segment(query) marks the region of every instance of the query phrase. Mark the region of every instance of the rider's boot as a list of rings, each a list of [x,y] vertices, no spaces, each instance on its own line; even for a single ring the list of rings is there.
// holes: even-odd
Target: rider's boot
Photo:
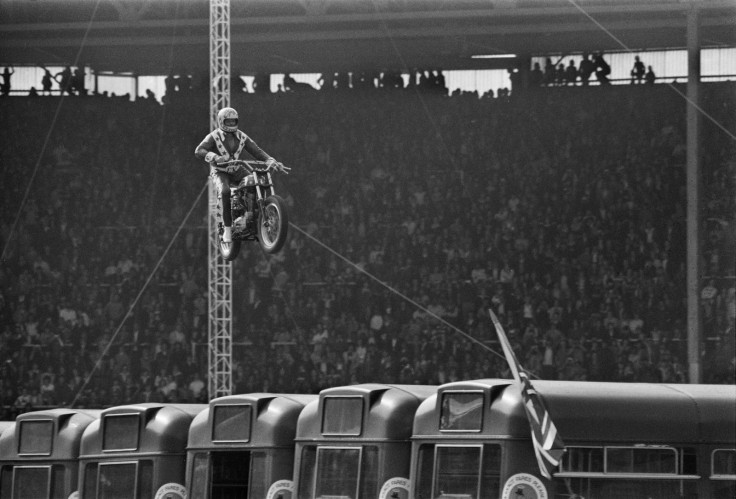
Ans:
[[[229,227],[225,226],[223,232],[222,240],[226,243],[231,243],[232,241],[232,233],[231,235],[232,230],[231,227]]]

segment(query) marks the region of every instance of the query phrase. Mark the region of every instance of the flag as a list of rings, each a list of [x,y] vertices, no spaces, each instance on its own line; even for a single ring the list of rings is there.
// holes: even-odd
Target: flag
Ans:
[[[549,479],[558,466],[561,458],[565,451],[565,446],[556,428],[542,399],[533,387],[528,376],[519,363],[496,315],[489,308],[489,313],[496,330],[507,361],[515,380],[520,383],[522,398],[531,429],[531,435],[535,453],[541,474]]]

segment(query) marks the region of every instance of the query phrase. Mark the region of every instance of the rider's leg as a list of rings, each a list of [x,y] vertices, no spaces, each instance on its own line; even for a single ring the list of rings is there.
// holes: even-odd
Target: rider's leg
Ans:
[[[221,205],[224,229],[223,234],[223,242],[232,242],[231,235],[232,218],[231,209],[231,196],[228,175],[222,172],[218,172],[214,178],[217,190],[221,198]]]

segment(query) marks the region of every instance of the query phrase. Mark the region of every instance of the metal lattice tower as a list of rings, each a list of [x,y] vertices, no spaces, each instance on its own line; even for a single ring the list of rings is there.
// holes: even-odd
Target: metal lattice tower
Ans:
[[[220,258],[217,228],[217,194],[214,184],[210,180],[208,202],[208,231],[209,235],[208,254],[208,283],[209,287],[208,318],[208,392],[210,399],[232,394],[232,265]],[[217,113],[220,108],[230,106],[230,0],[210,0],[210,130],[217,129]]]

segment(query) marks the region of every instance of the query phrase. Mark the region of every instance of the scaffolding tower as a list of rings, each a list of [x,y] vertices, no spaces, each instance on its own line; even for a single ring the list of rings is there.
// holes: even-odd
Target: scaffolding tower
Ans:
[[[209,237],[208,254],[208,392],[210,399],[232,394],[232,265],[220,257],[219,250],[217,194],[214,183],[210,180],[208,192],[208,231]],[[209,39],[210,51],[210,130],[217,129],[217,114],[220,108],[230,106],[230,0],[210,0],[210,35]]]

